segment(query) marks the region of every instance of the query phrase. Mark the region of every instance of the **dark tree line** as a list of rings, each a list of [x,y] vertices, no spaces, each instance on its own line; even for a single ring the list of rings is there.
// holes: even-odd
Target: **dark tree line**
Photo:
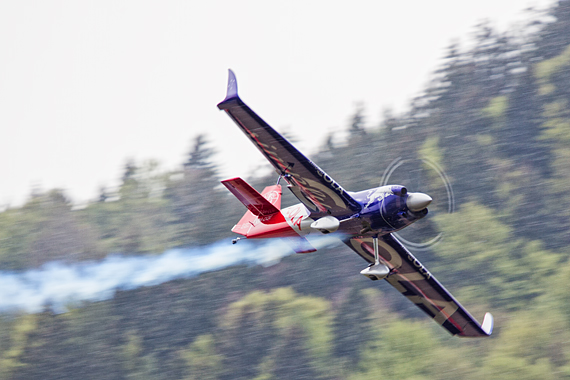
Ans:
[[[113,300],[86,304],[66,313],[0,314],[0,379],[96,378],[101,379],[349,379],[390,378],[413,379],[500,378],[570,378],[570,265],[568,261],[570,229],[570,39],[570,1],[561,1],[545,14],[535,14],[522,29],[499,33],[484,22],[476,28],[473,48],[466,50],[452,43],[432,81],[404,115],[387,113],[381,125],[368,125],[364,105],[358,105],[341,142],[330,134],[313,160],[350,191],[378,186],[388,167],[399,164],[389,181],[434,195],[429,216],[404,237],[425,241],[442,232],[441,243],[416,253],[431,271],[478,319],[490,309],[496,317],[496,329],[492,339],[467,341],[451,337],[387,284],[372,283],[358,274],[365,264],[342,245],[307,255],[290,256],[271,267],[233,267],[184,280],[118,293]],[[126,254],[159,254],[168,248],[205,245],[231,236],[230,229],[245,210],[219,183],[212,145],[205,136],[195,137],[187,159],[176,172],[162,171],[158,163],[127,161],[119,189],[104,189],[98,200],[76,210],[63,191],[34,192],[24,206],[0,212],[0,271],[32,269],[52,260],[97,260],[114,251]],[[448,195],[436,168],[440,168],[453,185],[455,213],[449,213]],[[257,189],[274,182],[274,176],[253,181]],[[285,194],[284,207],[295,201],[291,194]]]

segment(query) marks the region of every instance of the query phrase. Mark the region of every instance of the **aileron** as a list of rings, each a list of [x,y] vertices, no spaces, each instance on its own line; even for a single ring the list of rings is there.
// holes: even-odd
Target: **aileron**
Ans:
[[[392,269],[392,273],[385,280],[428,315],[437,323],[447,329],[451,334],[468,337],[486,336],[491,334],[493,325],[492,315],[487,312],[483,325],[470,315],[467,311],[441,284],[414,255],[410,252],[392,235],[388,234],[379,238],[384,243],[380,245],[379,254],[384,263]],[[372,238],[355,237],[346,239],[345,243],[364,259],[370,263],[374,263]]]

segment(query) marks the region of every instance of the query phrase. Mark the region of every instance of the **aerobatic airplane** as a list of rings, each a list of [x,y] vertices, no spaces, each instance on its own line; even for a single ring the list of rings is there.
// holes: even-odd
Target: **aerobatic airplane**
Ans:
[[[493,327],[493,316],[486,312],[482,325],[448,292],[420,261],[397,240],[393,233],[425,217],[428,212],[427,207],[432,201],[432,197],[420,192],[410,192],[403,186],[391,185],[355,192],[348,191],[310,160],[263,120],[239,98],[235,74],[230,69],[226,97],[217,107],[225,111],[276,169],[278,176],[277,184],[266,188],[260,193],[239,177],[221,181],[249,210],[231,231],[249,238],[284,238],[290,242],[297,253],[308,253],[316,250],[305,236],[311,233],[333,234],[338,236],[346,245],[370,264],[360,273],[372,280],[385,280],[453,335],[468,337],[482,337],[491,335]],[[281,209],[281,179],[287,183],[287,187],[300,200],[300,204]],[[232,240],[235,244],[240,238]]]

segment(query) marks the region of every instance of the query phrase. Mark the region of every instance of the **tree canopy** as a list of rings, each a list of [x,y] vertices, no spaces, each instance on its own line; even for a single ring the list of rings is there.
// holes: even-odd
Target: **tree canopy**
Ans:
[[[501,34],[485,22],[476,27],[474,47],[463,51],[457,42],[451,45],[433,79],[402,116],[387,111],[381,125],[369,125],[361,103],[347,122],[344,142],[324,134],[322,150],[311,158],[347,189],[356,191],[378,186],[387,167],[399,163],[390,180],[407,186],[412,191],[426,190],[435,197],[429,215],[409,232],[420,242],[441,234],[440,242],[415,253],[429,269],[477,318],[490,309],[495,316],[496,331],[489,340],[464,340],[450,336],[391,287],[366,280],[358,274],[366,263],[341,245],[302,256],[291,256],[270,267],[233,267],[159,285],[120,291],[113,299],[73,306],[67,313],[0,313],[0,379],[305,379],[365,379],[382,377],[403,379],[570,378],[570,261],[570,191],[570,1],[559,1],[546,14],[535,14],[523,29]],[[80,262],[100,259],[112,253],[127,255],[157,255],[170,248],[207,245],[232,236],[230,230],[246,209],[219,185],[214,146],[208,136],[198,135],[191,142],[187,157],[177,170],[164,170],[157,161],[126,161],[118,189],[102,189],[100,197],[83,208],[75,208],[63,190],[33,191],[25,205],[0,211],[0,274],[21,272],[54,261]],[[442,172],[453,185],[453,199],[442,185]],[[255,187],[274,183],[275,177],[255,178]],[[295,200],[285,193],[283,205]]]

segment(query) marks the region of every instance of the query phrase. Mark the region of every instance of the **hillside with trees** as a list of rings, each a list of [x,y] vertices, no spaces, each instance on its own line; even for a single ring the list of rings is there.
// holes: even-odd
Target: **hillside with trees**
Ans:
[[[424,243],[440,233],[442,241],[414,253],[477,319],[490,310],[495,317],[495,331],[489,339],[470,340],[452,337],[385,282],[371,282],[358,273],[366,263],[342,244],[306,255],[292,255],[271,266],[237,266],[147,287],[119,291],[112,299],[75,305],[66,313],[56,313],[49,306],[41,313],[7,312],[0,313],[0,379],[332,379],[396,378],[401,379],[570,379],[570,193],[567,189],[570,182],[570,1],[561,1],[545,14],[533,12],[526,26],[501,34],[484,22],[475,29],[475,42],[469,50],[452,43],[431,82],[403,116],[387,112],[381,125],[367,125],[365,107],[358,107],[346,128],[346,137],[328,136],[313,160],[347,189],[355,191],[378,186],[387,169],[401,163],[388,180],[433,195],[430,215],[401,235]],[[101,189],[99,199],[76,209],[63,190],[33,191],[25,205],[0,211],[0,273],[19,273],[55,261],[74,263],[100,260],[112,253],[127,255],[157,255],[170,248],[201,247],[232,237],[230,230],[246,209],[221,186],[215,162],[215,148],[206,135],[195,136],[188,156],[177,171],[163,171],[159,163],[126,161],[119,189]],[[435,168],[441,168],[453,186],[453,199],[446,190]],[[257,190],[275,182],[275,175],[251,180]],[[283,206],[296,203],[293,195],[284,192]]]

